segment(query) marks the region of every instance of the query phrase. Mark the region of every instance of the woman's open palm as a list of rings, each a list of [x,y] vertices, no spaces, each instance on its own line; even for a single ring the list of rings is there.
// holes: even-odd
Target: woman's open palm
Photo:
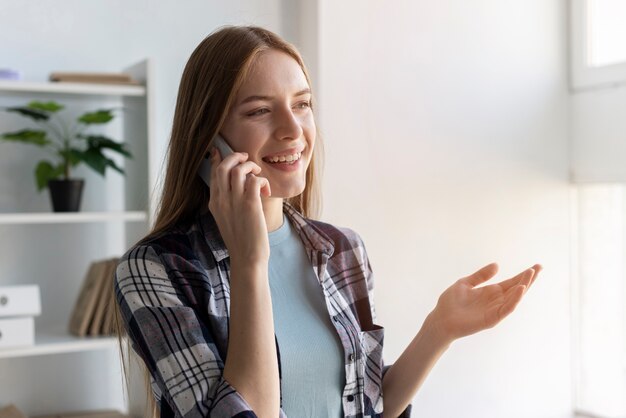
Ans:
[[[442,293],[432,314],[439,332],[451,341],[493,327],[514,310],[528,289],[534,282],[542,267],[538,264],[507,280],[491,285],[476,287],[491,278],[498,272],[498,266],[495,262],[482,268],[473,274],[460,279]]]

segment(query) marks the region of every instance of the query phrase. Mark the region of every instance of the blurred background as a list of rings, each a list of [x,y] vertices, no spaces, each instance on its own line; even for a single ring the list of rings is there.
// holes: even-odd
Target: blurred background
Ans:
[[[414,337],[442,291],[458,279],[495,260],[501,268],[494,281],[505,279],[538,262],[545,269],[516,311],[496,328],[456,341],[437,364],[413,401],[414,416],[433,418],[517,418],[626,417],[626,346],[624,342],[624,183],[626,179],[626,30],[626,2],[622,0],[437,0],[287,0],[231,1],[61,0],[0,0],[0,66],[20,69],[24,80],[44,82],[52,71],[117,72],[148,57],[151,64],[150,96],[151,186],[159,174],[169,136],[179,80],[190,53],[205,36],[224,24],[257,24],[275,31],[299,48],[311,72],[317,103],[316,118],[326,145],[322,220],[355,229],[364,239],[376,278],[375,300],[379,323],[385,327],[385,363],[392,363]],[[119,390],[114,347],[107,355],[98,352],[0,357],[0,406],[14,402],[27,413],[111,407],[128,408]],[[73,299],[89,259],[121,253],[124,242],[98,249],[98,226],[85,225],[76,233],[85,244],[59,257],[44,250],[45,267],[32,265],[34,246],[50,246],[74,226],[0,225],[0,285],[39,281],[46,313],[46,291],[61,293],[52,277],[65,277]],[[38,151],[0,143],[0,212],[49,212],[48,194],[37,194],[32,180],[32,158]],[[85,200],[86,210],[98,207],[98,186],[113,194],[122,177],[114,173],[94,180]],[[49,384],[64,377],[53,367],[70,368],[78,364],[83,371],[65,385]],[[17,123],[6,115],[0,121],[4,132]],[[75,254],[82,261],[75,266],[59,261]],[[33,382],[21,387],[14,382],[18,378]],[[48,307],[63,296],[48,296]],[[99,389],[86,390],[86,380]],[[92,371],[94,360],[104,365]]]

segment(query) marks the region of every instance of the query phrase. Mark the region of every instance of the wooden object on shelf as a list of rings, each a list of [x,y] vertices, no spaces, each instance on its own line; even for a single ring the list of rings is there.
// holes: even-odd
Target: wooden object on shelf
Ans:
[[[104,330],[105,315],[108,310],[110,297],[112,299],[112,294],[111,290],[113,286],[113,281],[118,261],[116,256],[105,261],[106,265],[103,276],[101,278],[102,281],[101,286],[102,291],[98,295],[95,311],[89,328],[89,335],[94,336],[105,335]]]
[[[0,410],[0,418],[28,418],[25,414],[20,411],[14,404],[9,404],[9,405],[1,409]]]
[[[69,329],[70,333],[81,337],[86,336],[90,324],[92,319],[98,298],[102,290],[104,281],[102,279],[106,273],[107,264],[105,259],[91,264],[85,277],[70,319]]]
[[[54,72],[49,75],[49,80],[55,82],[65,82],[107,84],[119,84],[140,85],[138,81],[132,79],[130,75],[123,73],[94,73],[72,72]]]
[[[104,319],[101,331],[102,335],[108,336],[115,335],[115,331],[114,327],[115,323],[115,314],[114,310],[117,309],[113,300],[114,298],[114,290],[115,272],[120,259],[115,259],[112,273],[110,276],[110,283],[107,284],[105,290],[109,293],[105,296],[107,303],[105,309]]]

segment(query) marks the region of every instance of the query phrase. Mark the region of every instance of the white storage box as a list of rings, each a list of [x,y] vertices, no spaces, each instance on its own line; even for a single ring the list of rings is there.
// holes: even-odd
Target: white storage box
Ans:
[[[41,314],[40,289],[38,285],[16,285],[14,286],[0,286],[0,318],[4,317],[21,316],[37,316]]]
[[[34,345],[35,339],[35,326],[34,317],[24,317],[20,318],[10,318],[0,319],[0,349]]]

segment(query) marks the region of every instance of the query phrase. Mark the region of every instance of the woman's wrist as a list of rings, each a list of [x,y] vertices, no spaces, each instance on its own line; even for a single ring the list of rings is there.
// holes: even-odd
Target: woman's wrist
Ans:
[[[231,257],[230,264],[230,268],[231,272],[236,271],[244,274],[244,277],[250,275],[254,276],[259,273],[268,271],[269,264],[269,260],[263,261],[253,261]]]
[[[424,322],[422,331],[427,335],[429,340],[435,345],[442,348],[446,348],[450,346],[455,339],[450,333],[448,333],[444,324],[438,316],[436,310],[433,310],[426,318]]]
[[[407,347],[383,377],[384,408],[385,416],[397,417],[404,411],[420,388],[437,361],[449,347],[452,340],[442,333],[438,323],[436,314],[431,313],[424,321],[421,328]]]

